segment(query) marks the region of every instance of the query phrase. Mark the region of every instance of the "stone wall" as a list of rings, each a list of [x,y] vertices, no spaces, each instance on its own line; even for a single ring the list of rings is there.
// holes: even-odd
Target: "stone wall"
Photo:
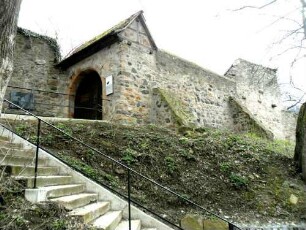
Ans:
[[[143,46],[140,46],[123,41],[120,45],[122,54],[120,59],[121,65],[121,74],[116,81],[121,85],[120,92],[114,92],[119,94],[118,106],[117,111],[118,115],[117,117],[125,120],[127,119],[136,124],[145,124],[150,123],[152,96],[152,91],[154,84],[154,80],[156,76],[154,54],[151,53],[149,49]]]
[[[11,80],[9,83],[10,87],[7,88],[5,99],[10,100],[10,93],[13,92],[33,93],[35,105],[33,112],[35,114],[45,116],[56,116],[63,117],[67,116],[68,97],[65,95],[56,93],[65,93],[66,87],[66,74],[55,68],[54,66],[57,62],[59,58],[59,51],[56,41],[48,37],[42,36],[24,29],[18,28],[18,32],[16,37],[14,61],[14,69]],[[21,111],[14,109],[8,109],[6,102],[3,109],[8,113],[17,113]],[[28,88],[26,89],[20,89],[22,88]]]
[[[233,66],[226,76],[220,76],[185,60],[165,52],[159,51],[151,53],[149,49],[136,43],[123,42],[121,44],[123,54],[121,65],[124,80],[120,98],[121,108],[118,112],[123,113],[122,118],[134,117],[133,122],[138,124],[153,123],[170,127],[176,126],[179,117],[174,110],[188,115],[183,122],[197,126],[205,126],[236,131],[244,125],[249,124],[242,129],[251,131],[250,127],[250,119],[259,127],[263,127],[266,136],[272,138],[294,140],[294,125],[296,120],[295,116],[286,116],[280,100],[280,93],[274,70],[257,65],[241,60],[238,66]],[[236,110],[228,101],[232,95],[242,107],[247,109],[248,122],[241,123],[234,117],[237,113],[241,114],[241,110]],[[161,95],[162,91],[181,105],[175,108]]]
[[[282,119],[283,129],[284,139],[292,141],[295,141],[296,136],[295,135],[296,131],[298,114],[293,112],[287,111],[282,111]]]
[[[154,88],[153,90],[151,110],[151,122],[170,128],[174,128],[174,129],[178,128],[182,126],[193,127],[195,126],[194,120],[194,116],[189,112],[189,108],[181,103],[183,102],[178,99],[177,95],[163,89],[159,88]]]
[[[258,136],[269,139],[273,139],[274,136],[272,132],[266,129],[264,125],[259,121],[258,121],[256,117],[252,116],[252,113],[245,107],[238,102],[235,98],[231,97],[230,98],[230,103],[232,112],[232,116],[234,124],[234,131],[240,133],[252,133],[257,135]]]
[[[277,82],[276,70],[259,65],[240,59],[238,59],[227,72],[226,76],[233,79],[236,83],[236,98],[242,106],[246,107],[250,112],[266,129],[271,131],[276,139],[294,139],[294,132],[292,124],[296,122],[296,118],[293,116],[286,116],[284,110],[281,100],[281,94],[279,86]]]
[[[194,117],[193,123],[197,126],[206,126],[224,129],[232,129],[233,125],[232,117],[230,113],[229,96],[235,94],[235,83],[233,80],[226,78],[204,69],[194,64],[165,52],[159,51],[156,55],[156,63],[159,73],[156,81],[160,88],[166,89],[170,92],[178,97],[182,104],[189,108],[189,111]]]
[[[23,31],[18,33],[16,51],[15,71],[10,85],[66,93],[66,96],[40,92],[35,94],[36,110],[40,115],[73,117],[74,107],[74,96],[67,96],[75,94],[82,75],[88,71],[95,71],[100,77],[102,84],[102,94],[103,120],[116,121],[131,124],[144,124],[153,123],[173,128],[179,126],[211,127],[235,131],[252,132],[252,128],[257,127],[268,136],[272,133],[275,138],[294,140],[296,116],[284,112],[280,99],[280,93],[276,78],[275,70],[256,65],[243,60],[238,60],[228,71],[225,76],[221,76],[180,58],[163,51],[156,50],[150,36],[141,21],[135,21],[119,34],[121,40],[70,66],[64,74],[54,67],[57,54],[53,41],[45,37]],[[106,80],[107,76],[112,76],[114,92],[106,96]],[[65,105],[66,107],[50,108],[38,102],[45,102]],[[230,98],[235,98],[235,106],[230,102]]]
[[[146,123],[151,122],[168,126],[173,126],[177,121],[178,116],[173,115],[173,110],[169,104],[169,100],[162,100],[166,95],[160,95],[160,91],[167,92],[168,99],[175,99],[180,106],[176,106],[174,110],[178,113],[188,114],[185,123],[193,124],[197,126],[207,126],[226,129],[232,129],[233,123],[228,98],[235,93],[235,82],[229,79],[210,72],[184,60],[167,53],[160,51],[156,53],[150,54],[149,50],[135,44],[127,45],[123,43],[121,45],[124,50],[125,55],[123,60],[121,61],[124,75],[124,87],[121,93],[121,102],[127,102],[127,104],[123,104],[122,109],[125,108],[125,117],[135,117],[135,123]],[[158,89],[159,93],[153,92],[153,89]]]
[[[177,128],[177,120],[173,111],[169,104],[162,96],[159,88],[154,88],[152,94],[152,102],[151,107],[150,120],[154,123],[168,128],[175,129]]]
[[[150,123],[151,93],[151,77],[149,73],[154,71],[154,62],[151,46],[149,39],[142,24],[139,20],[135,20],[122,32],[119,35],[121,42],[112,45],[75,64],[68,69],[69,75],[72,82],[79,76],[81,72],[89,69],[97,72],[100,76],[102,81],[103,115],[103,120],[116,121],[120,121],[121,123],[136,124],[145,124]],[[113,76],[114,93],[110,95],[106,96],[105,91],[105,78],[111,75]],[[142,72],[145,65],[148,69]],[[143,74],[138,74],[139,71]],[[136,57],[134,52],[136,52]]]
[[[143,124],[151,122],[168,126],[176,119],[173,115],[171,109],[166,108],[170,103],[161,100],[164,96],[152,91],[157,88],[171,96],[181,106],[175,109],[184,110],[184,114],[189,114],[187,123],[199,126],[207,126],[226,129],[232,129],[233,124],[228,101],[229,96],[235,93],[235,81],[218,75],[189,62],[162,51],[152,51],[152,47],[147,46],[147,44],[140,44],[135,41],[136,35],[132,35],[133,30],[129,30],[129,38],[120,43],[122,53],[120,63],[121,71],[121,75],[117,77],[116,83],[121,85],[120,92],[114,92],[119,94],[117,113],[117,118],[126,119],[130,119],[134,123]]]
[[[111,120],[118,120],[124,123],[141,124],[154,123],[170,127],[181,125],[205,126],[236,131],[246,124],[250,125],[250,119],[265,130],[268,136],[272,133],[274,138],[290,138],[295,136],[291,124],[286,129],[287,134],[285,134],[284,120],[290,119],[290,124],[294,123],[294,118],[283,115],[280,94],[276,79],[275,70],[270,69],[241,60],[235,63],[225,76],[221,76],[200,67],[183,59],[162,51],[154,51],[149,41],[149,37],[145,37],[145,31],[139,22],[135,22],[120,34],[121,42],[95,54],[81,62],[74,65],[70,70],[92,68],[96,69],[100,76],[106,76],[101,71],[101,66],[113,65],[113,70],[106,74],[114,74],[114,94],[107,97],[109,106],[105,113],[104,119]],[[248,122],[241,123],[234,117],[242,111],[236,109],[228,102],[231,95],[249,114],[243,113],[249,118]],[[244,131],[251,130],[247,127],[243,127]]]
[[[102,84],[102,110],[103,112],[102,119],[111,121],[119,118],[116,118],[116,111],[118,114],[118,106],[117,102],[120,97],[120,93],[122,90],[122,86],[120,82],[123,77],[120,66],[121,65],[120,61],[122,53],[120,44],[116,43],[109,47],[98,52],[88,57],[68,68],[67,72],[67,91],[71,94],[75,94],[79,83],[79,78],[84,72],[89,71],[93,71],[97,72],[100,77]],[[114,80],[113,84],[114,86],[114,93],[106,96],[106,77],[112,76]],[[70,106],[69,117],[73,117],[74,107],[74,100],[69,101]]]

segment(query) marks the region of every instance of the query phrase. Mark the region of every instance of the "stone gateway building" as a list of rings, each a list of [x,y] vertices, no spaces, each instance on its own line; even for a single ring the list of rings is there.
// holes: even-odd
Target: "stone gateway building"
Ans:
[[[46,116],[104,120],[132,124],[145,124],[152,123],[172,128],[180,126],[207,127],[212,127],[240,132],[253,132],[269,138],[286,139],[294,139],[296,117],[292,114],[283,110],[280,91],[277,81],[276,70],[257,65],[241,59],[236,60],[223,77],[183,59],[158,49],[146,25],[142,12],[138,12],[107,31],[77,48],[66,58],[59,62],[58,46],[54,40],[23,29],[19,29],[16,43],[15,58],[15,69],[6,94],[8,99],[40,116]],[[11,107],[3,108],[9,113],[17,113],[21,111]]]

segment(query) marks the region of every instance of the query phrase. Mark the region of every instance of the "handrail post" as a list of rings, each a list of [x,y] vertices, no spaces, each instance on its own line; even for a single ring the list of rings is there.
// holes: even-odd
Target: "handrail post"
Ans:
[[[131,230],[131,179],[130,170],[128,167],[128,210],[129,226],[129,230]]]
[[[34,179],[34,184],[33,188],[37,188],[36,183],[37,185],[37,178],[38,172],[37,174],[38,168],[38,157],[39,153],[40,141],[40,135],[41,121],[39,118],[38,120],[37,132],[36,143],[36,147],[35,164],[35,170],[34,174],[35,172]]]

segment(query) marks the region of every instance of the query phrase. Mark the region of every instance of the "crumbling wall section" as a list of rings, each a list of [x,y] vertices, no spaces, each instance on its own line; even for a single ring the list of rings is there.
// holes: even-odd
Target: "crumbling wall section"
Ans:
[[[273,139],[274,137],[273,133],[265,128],[261,122],[256,119],[247,108],[240,104],[235,98],[231,97],[230,98],[230,102],[232,114],[234,125],[234,131],[240,133],[252,133],[258,136],[269,139]]]
[[[34,102],[33,113],[41,116],[62,117],[68,116],[67,115],[68,96],[61,93],[65,93],[66,84],[65,83],[66,73],[54,67],[60,57],[58,45],[54,39],[34,33],[24,29],[18,28],[18,32],[16,37],[14,59],[14,70],[6,92],[5,98],[12,101],[11,93],[32,93],[34,97]],[[21,111],[14,109],[9,109],[5,103],[4,110],[7,113],[21,113]]]
[[[240,59],[238,59],[227,72],[225,75],[236,82],[236,100],[243,106],[249,110],[253,117],[255,117],[266,129],[271,131],[276,139],[291,139],[295,137],[292,128],[287,128],[285,127],[287,123],[295,123],[295,118],[287,116],[286,119],[283,113],[284,108],[281,99],[281,92],[277,80],[276,70],[259,65]]]

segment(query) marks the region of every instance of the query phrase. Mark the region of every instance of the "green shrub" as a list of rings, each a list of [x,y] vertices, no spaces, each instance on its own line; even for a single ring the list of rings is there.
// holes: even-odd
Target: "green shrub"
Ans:
[[[170,173],[173,173],[176,169],[176,165],[175,161],[172,157],[168,156],[169,157],[165,157],[165,162],[167,166]]]
[[[134,150],[130,148],[128,148],[124,150],[122,160],[129,165],[135,162],[136,161],[135,157],[137,156],[137,151]]]
[[[230,162],[224,162],[220,164],[220,168],[221,172],[228,173],[232,170],[232,166]]]
[[[55,220],[52,224],[51,226],[53,230],[63,230],[67,229],[66,225],[66,221],[61,219],[57,219],[59,220]]]
[[[248,184],[248,179],[245,177],[235,173],[231,173],[230,177],[230,181],[235,188],[239,189],[243,188],[247,188]]]

